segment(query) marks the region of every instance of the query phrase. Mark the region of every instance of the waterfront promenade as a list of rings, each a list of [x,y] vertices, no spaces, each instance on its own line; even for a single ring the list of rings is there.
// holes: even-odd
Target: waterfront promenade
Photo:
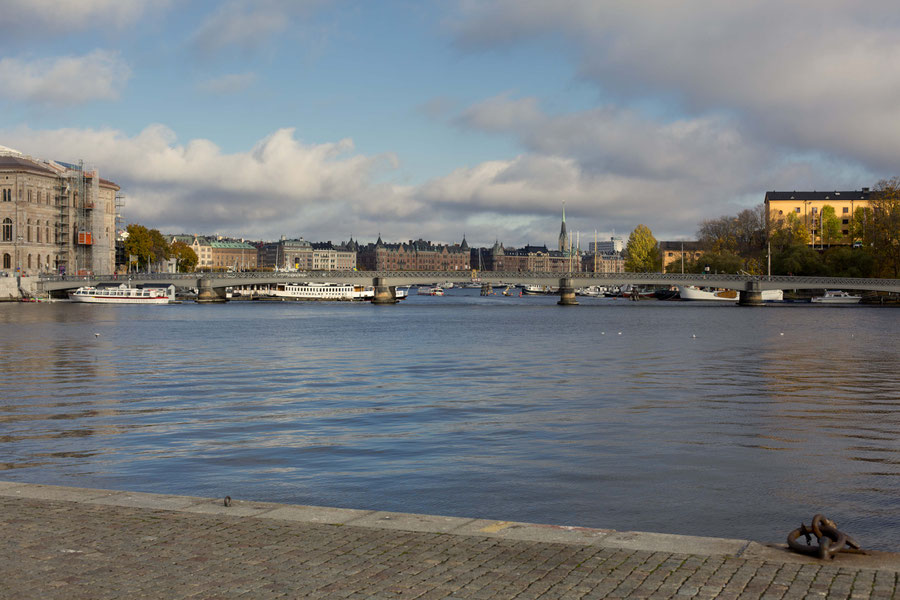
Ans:
[[[843,554],[829,562],[793,555],[782,548],[749,541],[539,525],[486,520],[251,502],[234,499],[229,507],[217,499],[47,486],[0,481],[0,598],[313,598],[394,599],[711,598],[893,598],[898,592],[899,554],[876,553],[866,556]]]

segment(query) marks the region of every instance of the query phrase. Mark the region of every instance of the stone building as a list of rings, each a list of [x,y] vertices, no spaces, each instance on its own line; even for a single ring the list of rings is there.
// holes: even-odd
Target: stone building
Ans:
[[[589,253],[583,256],[581,260],[583,272],[598,273],[625,273],[624,265],[625,261],[623,255],[619,253],[612,252],[610,253]]]
[[[841,227],[841,238],[830,243],[847,245],[852,242],[850,237],[852,220],[855,210],[860,207],[869,208],[870,189],[865,187],[857,191],[829,191],[825,192],[813,191],[774,191],[766,192],[764,203],[767,229],[771,232],[784,224],[791,213],[804,224],[809,232],[810,245],[818,245],[822,243],[820,228],[822,209],[827,205],[833,206]]]
[[[38,160],[0,145],[0,260],[0,270],[7,274],[18,272],[29,275],[44,272],[72,274],[107,274],[115,271],[116,215],[121,204],[118,185],[100,177],[98,171],[63,162]]]
[[[540,272],[561,273],[580,272],[582,268],[581,260],[573,253],[549,250],[546,246],[527,245],[521,248],[506,248],[497,241],[491,249],[482,248],[474,251],[472,260],[481,270],[499,272]]]
[[[229,240],[209,240],[211,260],[211,266],[212,270],[225,269],[240,271],[249,270],[255,270],[257,267],[258,251],[256,247],[243,241]]]
[[[465,271],[470,269],[470,249],[464,237],[460,244],[446,245],[436,244],[420,239],[406,243],[388,244],[384,243],[379,235],[378,239],[375,243],[359,247],[357,259],[361,269],[377,271],[399,271],[403,270],[422,271]]]
[[[357,243],[351,238],[349,242],[336,245],[331,242],[312,243],[302,238],[296,239],[283,239],[260,245],[258,251],[260,267],[284,270],[354,270],[357,266]]]
[[[703,255],[704,251],[700,242],[696,241],[661,241],[658,244],[662,267],[662,272],[669,273],[680,272],[682,260],[686,263],[695,261]]]

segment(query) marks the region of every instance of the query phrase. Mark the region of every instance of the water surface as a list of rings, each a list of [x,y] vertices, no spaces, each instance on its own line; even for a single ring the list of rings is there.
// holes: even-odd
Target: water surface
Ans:
[[[677,302],[586,300],[577,308],[555,306],[555,298],[480,298],[476,290],[453,290],[443,297],[413,296],[398,306],[333,303],[230,303],[226,305],[116,306],[66,304],[0,304],[0,387],[0,479],[52,484],[259,500],[777,541],[816,512],[824,512],[868,548],[895,549],[900,534],[900,392],[897,310],[878,307],[789,306],[756,308]]]

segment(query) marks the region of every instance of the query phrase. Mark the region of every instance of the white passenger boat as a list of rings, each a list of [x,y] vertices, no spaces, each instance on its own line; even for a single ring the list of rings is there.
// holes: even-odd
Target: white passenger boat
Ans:
[[[852,295],[847,292],[838,290],[829,290],[822,296],[811,297],[811,302],[815,303],[836,304],[858,304],[861,300],[861,296]]]
[[[113,304],[167,304],[174,299],[174,285],[167,288],[140,288],[130,287],[124,283],[119,286],[106,288],[89,286],[80,288],[67,294],[71,302]]]
[[[686,300],[721,301],[735,302],[739,301],[739,291],[726,289],[705,289],[694,286],[683,286],[679,285],[678,288],[681,299]],[[778,302],[783,301],[783,290],[762,290],[762,300],[765,302]]]
[[[439,286],[429,287],[419,286],[417,292],[418,295],[443,296],[444,294],[444,289]]]
[[[534,295],[553,294],[558,292],[558,288],[545,285],[530,284],[523,286],[523,293],[526,295]]]
[[[304,283],[277,284],[271,294],[276,297],[295,300],[315,300],[338,301],[369,300],[374,299],[374,289],[370,286],[365,286],[349,284],[325,283]]]

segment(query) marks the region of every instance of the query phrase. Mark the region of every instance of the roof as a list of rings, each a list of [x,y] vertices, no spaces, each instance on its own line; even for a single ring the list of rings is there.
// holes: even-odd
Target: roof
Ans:
[[[790,200],[805,201],[841,200],[845,201],[868,200],[870,193],[868,187],[861,190],[841,191],[772,191],[766,192],[765,201],[786,201]]]
[[[213,248],[228,249],[238,249],[251,250],[256,251],[255,247],[249,244],[242,242],[233,242],[215,241],[211,241],[209,245]]]
[[[8,155],[0,155],[0,169],[27,170],[43,174],[48,174],[56,177],[57,173],[45,166],[35,161],[20,156]]]
[[[700,241],[660,241],[658,245],[660,251],[681,251],[682,249],[686,251],[697,251],[704,250]]]

